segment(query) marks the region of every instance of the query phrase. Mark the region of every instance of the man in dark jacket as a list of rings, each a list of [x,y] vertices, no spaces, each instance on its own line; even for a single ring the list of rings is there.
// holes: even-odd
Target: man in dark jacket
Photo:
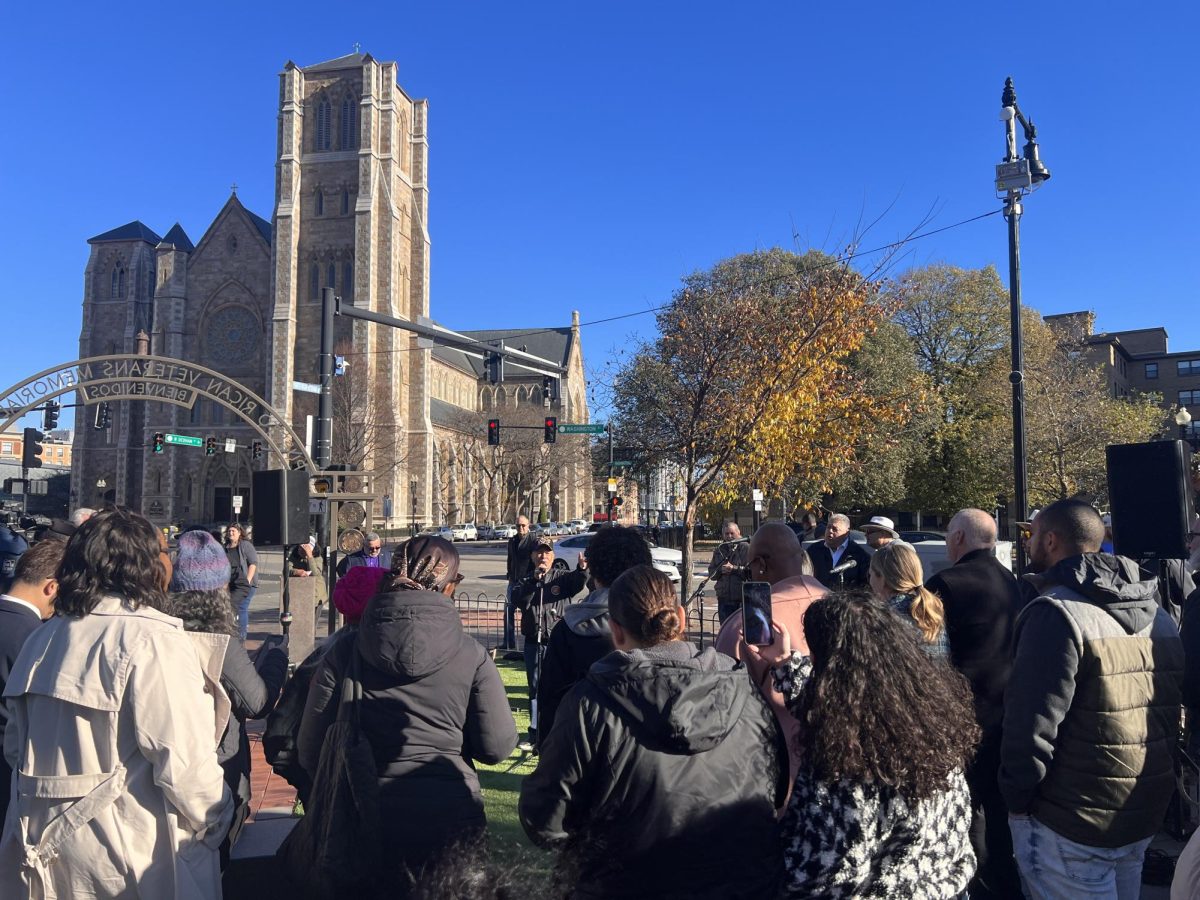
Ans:
[[[586,558],[581,554],[577,570],[554,567],[554,545],[548,538],[540,538],[535,541],[532,556],[533,570],[513,588],[513,605],[521,611],[521,632],[524,638],[524,656],[531,703],[531,723],[529,739],[521,749],[530,749],[537,744],[538,714],[536,700],[538,693],[538,681],[545,647],[555,626],[561,618],[571,598],[584,589],[588,578]]]
[[[926,586],[942,600],[952,665],[967,679],[973,692],[977,719],[983,733],[976,756],[966,773],[973,809],[970,837],[977,860],[977,870],[968,890],[973,898],[1004,898],[1021,896],[1006,808],[999,789],[1000,743],[1004,696],[1011,672],[1013,622],[1021,601],[1016,579],[995,557],[997,529],[994,519],[981,509],[961,509],[950,521],[946,535],[947,553],[952,565],[931,577]]]
[[[6,592],[0,595],[0,696],[2,694],[15,660],[29,635],[54,613],[53,604],[57,591],[56,572],[64,554],[65,542],[49,540],[36,544],[17,559],[13,579]],[[12,771],[4,757],[0,753],[0,823],[4,819],[9,803]],[[7,706],[0,701],[0,736],[8,721]]]
[[[835,514],[829,517],[823,541],[812,545],[807,549],[813,568],[814,577],[829,589],[866,585],[869,577],[870,554],[849,536],[850,524],[848,517],[842,514]],[[832,571],[850,563],[854,564],[836,574]]]
[[[1032,524],[1029,551],[1031,565],[1042,573],[1040,595],[1020,612],[1015,623],[1015,660],[1005,700],[999,783],[1008,807],[1018,866],[1034,897],[1078,897],[1080,881],[1087,883],[1093,896],[1137,897],[1144,853],[1161,824],[1175,785],[1174,752],[1179,730],[1183,652],[1177,629],[1158,603],[1157,579],[1127,558],[1098,552],[1105,531],[1099,513],[1083,502],[1063,499],[1043,509]]]
[[[543,659],[538,687],[538,734],[543,742],[552,727],[559,704],[593,664],[612,650],[608,605],[608,587],[623,572],[637,565],[652,565],[651,550],[638,530],[617,526],[602,527],[590,540],[586,550],[587,566],[594,588],[583,601],[566,607],[561,620],[553,627]]]
[[[740,610],[742,587],[747,577],[747,568],[749,560],[749,542],[743,538],[738,524],[728,520],[722,527],[722,542],[714,550],[708,568],[708,576],[714,580],[718,607],[718,621],[723,623],[727,618]]]
[[[366,533],[363,537],[363,544],[359,551],[348,555],[337,565],[337,572],[339,577],[343,577],[350,568],[362,566],[387,570],[391,568],[392,556],[392,550],[384,548],[381,536],[374,531]]]
[[[516,649],[515,614],[516,607],[513,602],[513,593],[516,586],[527,577],[532,566],[531,556],[536,539],[531,530],[529,519],[525,516],[518,516],[516,523],[517,534],[507,541],[506,572],[507,585],[503,649]]]

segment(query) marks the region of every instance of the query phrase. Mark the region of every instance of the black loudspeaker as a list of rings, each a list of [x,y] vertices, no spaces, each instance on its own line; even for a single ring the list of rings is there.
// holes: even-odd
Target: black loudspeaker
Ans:
[[[305,469],[256,471],[252,473],[253,540],[256,545],[281,545],[303,543],[309,536],[309,478]]]
[[[1111,445],[1106,448],[1108,489],[1111,509],[1115,553],[1135,559],[1187,559],[1188,532],[1192,517],[1189,469],[1190,447],[1183,441],[1156,441],[1137,444]]]

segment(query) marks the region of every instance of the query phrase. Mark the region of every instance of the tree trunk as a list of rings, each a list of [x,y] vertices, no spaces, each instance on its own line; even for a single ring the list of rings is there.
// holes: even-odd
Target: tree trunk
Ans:
[[[681,605],[686,604],[691,592],[694,527],[696,512],[696,496],[693,488],[689,484],[686,489],[686,500],[684,522],[685,531],[682,549],[680,596]]]

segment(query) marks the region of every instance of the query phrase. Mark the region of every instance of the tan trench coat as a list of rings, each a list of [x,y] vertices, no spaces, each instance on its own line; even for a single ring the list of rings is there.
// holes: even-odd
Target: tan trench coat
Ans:
[[[227,636],[185,633],[179,620],[144,606],[134,611],[117,597],[107,597],[87,617],[54,617],[29,636],[3,692],[11,712],[3,749],[14,770],[11,805],[0,838],[0,897],[63,898],[115,897],[208,900],[221,896],[218,846],[229,825],[233,804],[215,752],[230,706],[219,681]]]

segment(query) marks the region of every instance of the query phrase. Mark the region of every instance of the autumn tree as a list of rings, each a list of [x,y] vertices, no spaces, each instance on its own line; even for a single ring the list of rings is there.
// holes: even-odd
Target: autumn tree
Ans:
[[[799,255],[776,249],[735,256],[689,276],[657,317],[658,337],[637,347],[613,381],[613,405],[621,444],[636,448],[645,459],[668,461],[678,466],[684,494],[683,600],[689,593],[693,528],[701,502],[744,496],[754,485],[776,494],[788,483],[800,482],[826,489],[853,458],[855,433],[904,414],[897,408],[882,408],[851,375],[847,361],[888,310],[877,283],[819,253]]]
[[[990,380],[1009,354],[1008,297],[994,266],[972,271],[941,263],[912,270],[900,278],[895,287],[899,309],[893,320],[908,334],[917,367],[928,379],[927,406],[934,420],[915,448],[904,475],[908,502],[915,508],[948,515],[963,507],[993,508],[1006,483],[1003,445],[996,442],[996,423],[1007,413],[1003,401],[991,388]]]
[[[1156,396],[1137,393],[1127,397],[1113,397],[1102,362],[1089,351],[1087,317],[1059,318],[1048,324],[1035,310],[1023,309],[1025,375],[1026,451],[1029,503],[1036,508],[1057,500],[1079,496],[1103,506],[1107,495],[1106,448],[1109,444],[1143,442],[1160,435],[1166,418]],[[1010,404],[1011,392],[1007,378],[1009,365],[996,361],[990,374],[990,390],[997,405]],[[1007,414],[997,419],[993,444],[1011,437],[1011,406]],[[1011,478],[1011,460],[1005,472]]]

